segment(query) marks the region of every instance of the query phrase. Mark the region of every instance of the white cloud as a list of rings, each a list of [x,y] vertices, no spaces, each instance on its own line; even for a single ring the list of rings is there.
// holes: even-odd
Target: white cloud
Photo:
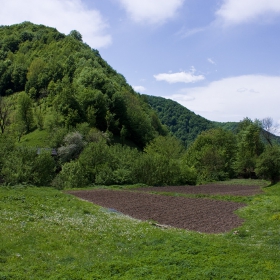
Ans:
[[[245,76],[232,77],[212,82],[207,86],[203,87],[195,87],[183,89],[177,94],[165,97],[172,99],[198,114],[210,120],[217,121],[240,121],[245,117],[262,119],[268,116],[272,117],[276,122],[280,122],[279,105],[280,95],[279,91],[280,85],[280,76],[245,75]]]
[[[165,21],[174,17],[177,11],[182,5],[185,0],[170,0],[166,1],[158,0],[118,0],[122,6],[126,11],[131,19],[136,22],[139,22],[153,24],[161,24],[165,22]]]
[[[208,58],[207,61],[212,64],[216,64],[215,61],[210,58]]]
[[[202,75],[195,75],[195,69],[193,66],[189,72],[185,72],[169,73],[163,73],[155,75],[154,76],[157,81],[165,81],[172,84],[173,83],[180,83],[178,82],[187,83],[194,83],[205,79],[206,78]]]
[[[222,19],[223,22],[228,25],[235,24],[239,24],[245,22],[251,21],[257,19],[262,16],[264,16],[270,20],[272,14],[280,14],[280,0],[224,0],[222,5],[220,9],[216,13],[217,16]]]
[[[133,86],[133,89],[137,92],[143,92],[147,89],[145,87],[141,86]]]
[[[207,30],[207,27],[203,27],[201,28],[187,29],[187,30],[184,28],[182,28],[178,33],[177,31],[177,35],[181,36],[183,38],[189,37],[201,32],[203,32]]]
[[[57,30],[66,34],[69,34],[71,30],[77,30],[83,35],[83,41],[90,45],[93,48],[99,48],[107,46],[111,43],[111,36],[105,32],[108,26],[99,11],[95,10],[88,10],[81,0],[50,0],[46,1],[30,0],[23,1],[21,0],[0,0],[1,7],[0,12],[0,25],[10,25],[23,22],[24,21],[29,21],[37,24],[41,24],[57,28]]]

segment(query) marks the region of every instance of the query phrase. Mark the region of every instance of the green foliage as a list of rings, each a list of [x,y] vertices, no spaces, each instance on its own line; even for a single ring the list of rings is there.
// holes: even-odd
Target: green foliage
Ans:
[[[82,37],[81,33],[76,30],[72,30],[69,35],[70,36],[76,39],[77,40],[82,42]]]
[[[27,78],[28,81],[25,88],[26,92],[30,92],[32,88],[34,93],[30,94],[33,98],[38,97],[37,94],[39,93],[40,89],[47,88],[48,82],[48,78],[46,72],[45,74],[46,65],[47,65],[42,58],[35,58],[31,63],[28,69]]]
[[[256,169],[255,169],[257,176],[258,176],[262,178],[270,180],[272,184],[274,184],[280,180],[280,147],[275,145],[276,146],[267,146],[265,150],[260,156],[257,160],[256,165]]]
[[[262,153],[264,149],[264,145],[261,139],[260,135],[261,129],[260,125],[258,121],[254,122],[246,117],[239,125],[237,137],[237,141],[238,141],[236,158],[235,167],[236,172],[241,175],[249,178],[254,171],[256,165],[256,161],[258,157]]]
[[[236,142],[235,135],[231,132],[219,128],[215,129],[212,129],[201,133],[187,151],[185,158],[186,165],[190,167],[194,167],[196,169],[199,183],[210,181],[224,180],[230,177],[232,178],[234,175],[234,163],[236,147]]]
[[[11,113],[11,105],[7,98],[5,98],[0,95],[0,125],[1,133],[3,134],[5,131],[7,127],[10,123]]]
[[[153,154],[159,154],[167,158],[168,159],[179,159],[182,155],[184,149],[182,145],[178,139],[172,136],[159,136],[151,141],[144,149],[145,152],[152,155]]]
[[[163,155],[157,154],[143,154],[135,160],[135,164],[132,173],[132,175],[136,182],[154,186],[161,185],[176,185],[180,184],[185,183],[182,179],[180,161],[172,159],[169,159]]]
[[[31,98],[24,92],[21,92],[18,97],[17,110],[17,114],[18,122],[23,124],[25,128],[26,132],[30,132],[31,128],[32,129],[34,121],[34,118],[32,109],[32,105],[33,103]]]
[[[2,174],[5,180],[5,182],[9,184],[32,183],[32,171],[33,171],[36,154],[36,150],[31,148],[23,147],[18,147],[8,154],[8,155],[4,162],[2,170]]]
[[[56,128],[64,126],[70,131],[81,123],[87,122],[90,126],[109,133],[127,140],[132,141],[142,148],[155,137],[166,133],[158,118],[148,105],[126,82],[125,78],[114,70],[103,60],[98,52],[82,42],[82,35],[74,29],[68,36],[59,33],[56,29],[25,22],[21,24],[0,27],[0,87],[1,95],[8,95],[14,92],[25,90],[31,98],[40,103],[45,102],[54,109],[48,108],[43,112],[45,116],[41,115],[42,111],[35,109],[35,119],[37,127],[41,129],[47,122],[47,130],[52,131],[51,126]],[[22,135],[23,125],[27,126],[27,132],[32,128],[24,119],[24,124],[17,124],[19,139]],[[55,109],[57,116],[50,120]],[[124,126],[126,131],[121,131]]]
[[[33,178],[32,179],[32,183],[38,186],[45,186],[50,185],[50,184],[53,179],[55,175],[56,164],[55,161],[48,150],[42,150],[40,154],[35,158],[33,166],[33,170],[32,174]]]
[[[62,163],[64,163],[77,158],[82,151],[85,145],[85,143],[83,139],[83,136],[78,132],[70,132],[72,133],[68,133],[64,138],[63,143],[64,141],[64,146],[59,147],[58,152],[58,154]]]
[[[140,154],[136,160],[133,166],[132,175],[134,179],[134,182],[140,182],[149,185],[173,185],[184,184],[194,182],[194,175],[191,169],[185,168],[182,164],[182,159],[183,147],[181,143],[175,138],[171,136],[159,136],[150,142],[144,149],[144,153]]]
[[[89,184],[88,179],[84,177],[85,173],[79,161],[72,161],[64,164],[60,173],[56,176],[52,182],[52,186],[53,186],[58,189],[73,188],[83,187]]]
[[[25,184],[44,185],[48,185],[54,177],[55,165],[54,159],[51,156],[50,152],[46,151],[38,155],[36,149],[22,146],[12,150],[6,157],[3,162],[3,166],[1,172],[4,178],[5,184]]]
[[[7,159],[9,157],[9,153],[10,153],[14,150],[15,146],[14,140],[11,136],[4,134],[0,134],[0,172],[1,174],[2,167],[4,163]]]

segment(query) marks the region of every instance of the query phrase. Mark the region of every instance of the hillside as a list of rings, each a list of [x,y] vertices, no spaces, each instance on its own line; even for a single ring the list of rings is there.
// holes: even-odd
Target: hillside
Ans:
[[[21,127],[23,134],[27,134],[36,129],[52,129],[63,127],[70,130],[82,124],[87,124],[89,128],[93,127],[101,131],[105,131],[110,135],[132,141],[141,148],[155,137],[166,133],[154,112],[127,83],[124,77],[116,71],[101,58],[98,51],[90,48],[87,44],[83,43],[81,34],[75,30],[71,31],[69,35],[61,34],[54,28],[33,24],[29,22],[9,26],[0,26],[0,97],[6,100],[17,93],[25,91],[31,99],[33,114],[29,124],[25,118],[21,119],[21,124],[18,119],[10,117],[10,123],[17,123],[17,127]],[[9,127],[15,131],[14,127]],[[10,106],[12,111],[14,107]]]
[[[220,127],[224,129],[233,131],[237,126],[238,123],[224,123],[214,122],[206,119],[196,114],[180,104],[175,101],[161,97],[152,96],[144,95],[146,100],[150,105],[157,113],[161,122],[168,127],[171,132],[184,143],[185,146],[187,146],[193,142],[200,133],[208,129]]]

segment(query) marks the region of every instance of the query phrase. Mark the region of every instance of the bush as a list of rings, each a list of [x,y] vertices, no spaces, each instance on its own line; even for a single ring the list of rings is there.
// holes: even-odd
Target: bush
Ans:
[[[49,185],[53,179],[55,174],[56,165],[55,161],[51,155],[48,151],[44,151],[36,157],[34,162],[33,171],[33,178],[32,180],[34,185]]]
[[[25,147],[20,147],[11,152],[4,162],[2,172],[5,182],[12,185],[16,184],[33,183],[32,178],[32,173],[34,168],[35,158],[37,155],[36,150]]]
[[[64,164],[61,171],[55,178],[52,183],[52,187],[53,186],[58,189],[72,188],[83,187],[89,184],[89,182],[86,177],[85,171],[82,167],[79,161],[72,161]]]
[[[141,183],[154,186],[159,185],[176,185],[184,183],[186,181],[183,178],[181,171],[181,167],[179,161],[171,160],[164,156],[157,154],[152,155],[143,153],[135,162],[132,171],[132,175],[134,183]]]
[[[22,184],[45,185],[49,185],[54,176],[55,168],[55,162],[50,153],[46,151],[37,156],[36,150],[28,147],[18,147],[9,154],[5,160],[3,164],[2,174],[4,178],[5,183],[14,185],[15,184]]]
[[[265,150],[260,156],[257,160],[255,172],[256,172],[257,176],[270,180],[272,184],[277,183],[280,179],[280,147],[278,146],[267,146]]]
[[[58,154],[60,157],[60,159],[63,163],[77,158],[83,149],[85,145],[85,143],[83,140],[83,136],[78,132],[70,132],[72,133],[68,133],[64,138],[64,142],[65,146],[60,147],[58,150]]]

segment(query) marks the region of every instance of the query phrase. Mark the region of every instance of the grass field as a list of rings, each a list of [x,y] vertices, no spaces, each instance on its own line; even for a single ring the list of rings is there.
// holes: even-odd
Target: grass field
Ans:
[[[156,227],[148,222],[142,222],[110,211],[51,188],[40,188],[20,186],[16,187],[0,187],[0,279],[139,279],[280,279],[280,183],[271,187],[264,188],[265,193],[247,200],[248,206],[239,210],[237,214],[246,220],[243,226],[224,234],[204,234],[176,229],[164,229]]]

